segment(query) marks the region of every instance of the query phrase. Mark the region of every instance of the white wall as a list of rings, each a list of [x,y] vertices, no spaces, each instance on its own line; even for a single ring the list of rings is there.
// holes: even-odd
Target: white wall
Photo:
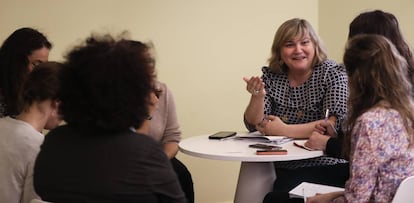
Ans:
[[[327,46],[330,58],[337,60],[338,62],[342,62],[343,53],[348,34],[349,25],[354,18],[362,12],[371,10],[380,9],[394,14],[400,22],[400,27],[407,41],[410,45],[414,45],[414,28],[413,19],[414,1],[410,0],[396,0],[392,1],[386,0],[366,0],[362,1],[358,0],[350,0],[346,1],[340,0],[319,0],[319,33]]]

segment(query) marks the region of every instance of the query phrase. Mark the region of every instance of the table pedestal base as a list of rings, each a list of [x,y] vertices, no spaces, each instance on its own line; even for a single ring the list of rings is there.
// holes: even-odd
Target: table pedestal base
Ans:
[[[234,203],[262,203],[264,197],[267,193],[272,191],[274,182],[276,179],[276,175],[274,167],[273,162],[242,162],[241,165],[238,180]]]

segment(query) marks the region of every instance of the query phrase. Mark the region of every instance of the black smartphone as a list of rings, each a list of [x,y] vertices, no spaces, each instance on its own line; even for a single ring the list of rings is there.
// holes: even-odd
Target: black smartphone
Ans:
[[[211,135],[210,134],[208,138],[211,139],[221,139],[231,137],[236,135],[236,132],[232,131],[222,131],[215,133]]]
[[[281,147],[279,146],[267,144],[259,143],[255,143],[257,144],[250,144],[249,147],[259,149],[281,149]]]
[[[261,149],[256,151],[256,155],[285,155],[289,152],[285,149]]]

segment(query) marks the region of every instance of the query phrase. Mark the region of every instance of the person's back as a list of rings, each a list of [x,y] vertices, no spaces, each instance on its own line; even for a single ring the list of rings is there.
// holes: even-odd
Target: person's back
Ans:
[[[31,125],[25,122],[8,117],[0,118],[0,181],[1,179],[0,188],[0,202],[16,203],[21,202],[20,198],[23,197],[27,203],[31,199],[37,197],[31,186],[32,182],[31,179],[33,171],[29,168],[33,168],[35,159],[44,137],[41,133],[36,131]]]
[[[141,202],[158,202],[167,197],[181,198],[179,194],[180,188],[177,183],[174,173],[164,152],[158,143],[150,137],[141,134],[137,134],[129,130],[117,133],[107,132],[97,129],[79,128],[66,125],[52,130],[46,137],[36,162],[35,173],[35,186],[38,193],[43,199],[61,202]]]
[[[56,97],[59,89],[59,78],[60,64],[56,63],[46,63],[41,65],[34,71],[29,76],[23,87],[21,103],[20,108],[22,112],[14,118],[8,116],[0,119],[0,202],[15,203],[29,203],[31,199],[38,198],[33,188],[33,168],[36,157],[45,136],[41,133],[42,128],[49,129],[57,126],[60,121],[60,117],[57,113]]]
[[[148,132],[149,122],[157,99],[154,93],[154,69],[148,54],[148,46],[140,42],[122,39],[115,40],[110,35],[89,37],[84,44],[75,48],[67,54],[63,75],[60,110],[67,124],[49,132],[43,143],[35,164],[34,187],[43,200],[51,202],[167,202],[185,203],[186,200],[172,167],[160,144],[144,134]]]

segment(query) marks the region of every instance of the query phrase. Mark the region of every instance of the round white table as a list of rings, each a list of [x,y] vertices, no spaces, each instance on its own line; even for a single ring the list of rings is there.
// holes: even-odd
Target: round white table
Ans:
[[[219,160],[240,161],[242,162],[239,174],[234,203],[261,203],[265,195],[272,190],[276,176],[274,166],[272,162],[279,161],[286,161],[304,159],[317,157],[323,155],[323,151],[310,151],[293,145],[293,141],[291,141],[281,145],[283,148],[288,150],[288,155],[256,155],[255,153],[257,149],[251,148],[247,145],[260,142],[262,140],[254,139],[239,139],[235,137],[222,139],[223,140],[212,140],[208,139],[208,135],[202,135],[183,139],[179,144],[180,151],[188,155],[203,158]]]

